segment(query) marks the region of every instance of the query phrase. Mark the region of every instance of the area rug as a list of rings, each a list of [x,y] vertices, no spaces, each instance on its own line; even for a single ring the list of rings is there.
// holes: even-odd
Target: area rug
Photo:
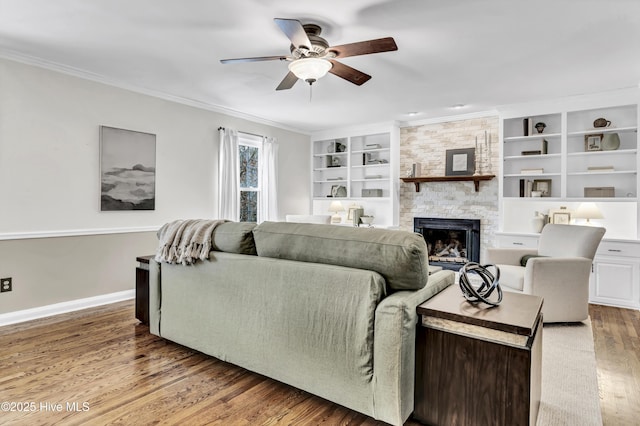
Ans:
[[[588,319],[582,323],[574,324],[546,324],[543,329],[542,392],[537,426],[573,425],[580,426],[602,425],[593,337],[590,320]]]

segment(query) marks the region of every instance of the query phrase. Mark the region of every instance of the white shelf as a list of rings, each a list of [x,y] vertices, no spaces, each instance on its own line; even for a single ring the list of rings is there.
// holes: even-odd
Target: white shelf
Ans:
[[[374,178],[368,179],[364,178],[366,179],[352,179],[352,182],[387,182],[390,180],[387,178]]]
[[[593,171],[575,172],[571,172],[567,173],[567,176],[575,176],[596,175],[611,175],[630,174],[634,175],[638,172],[635,170],[612,170],[614,171],[608,170],[610,171]]]
[[[618,150],[591,151],[571,152],[567,154],[568,157],[591,156],[602,156],[611,155],[632,154],[636,154],[638,149],[620,149]]]
[[[352,154],[373,153],[371,152],[387,152],[391,149],[387,148],[378,148],[374,149],[370,149],[356,150],[352,151]]]
[[[510,142],[516,142],[531,141],[543,139],[548,139],[557,138],[561,137],[561,133],[540,133],[532,135],[524,136],[520,136],[504,137],[503,140],[505,143]]]
[[[502,176],[506,178],[521,177],[548,177],[561,176],[561,174],[559,173],[518,173],[514,174],[506,174]]]
[[[314,157],[320,157],[337,156],[341,156],[346,155],[349,153],[347,152],[340,152],[336,153],[326,153],[314,154]]]
[[[611,128],[611,127],[594,128],[586,130],[568,132],[567,135],[570,136],[583,136],[588,134],[609,133],[618,133],[633,132],[637,132],[637,126],[630,126],[626,127]]]
[[[511,160],[532,159],[541,159],[556,158],[560,158],[562,154],[537,154],[535,155],[526,155],[506,156],[502,158],[505,160]]]

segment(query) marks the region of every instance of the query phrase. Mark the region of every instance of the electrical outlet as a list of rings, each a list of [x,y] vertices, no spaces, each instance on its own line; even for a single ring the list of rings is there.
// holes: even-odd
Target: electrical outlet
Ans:
[[[8,292],[12,291],[12,278],[10,277],[8,278],[1,278],[0,281],[0,292]]]

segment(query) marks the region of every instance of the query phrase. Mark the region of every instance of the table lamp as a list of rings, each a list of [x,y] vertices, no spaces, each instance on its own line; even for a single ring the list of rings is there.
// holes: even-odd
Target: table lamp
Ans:
[[[591,219],[603,219],[604,217],[599,209],[595,203],[591,202],[586,202],[579,205],[579,206],[575,211],[573,217],[579,219],[586,219],[585,225],[590,226],[597,226],[589,221]]]
[[[346,210],[344,208],[340,201],[332,201],[328,210],[329,212],[333,212],[334,213],[331,217],[331,224],[335,224],[343,222],[341,217],[338,213]]]

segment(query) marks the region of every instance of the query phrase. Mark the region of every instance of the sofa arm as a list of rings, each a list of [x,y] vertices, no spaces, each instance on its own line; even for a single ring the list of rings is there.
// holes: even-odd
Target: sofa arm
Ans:
[[[414,291],[399,291],[394,293],[382,300],[376,309],[374,339],[374,403],[376,418],[392,424],[401,425],[409,416],[413,410],[414,404],[415,337],[417,320],[416,307],[455,282],[455,272],[446,270],[437,272],[429,276],[427,284],[424,288]]]
[[[519,266],[521,258],[526,255],[537,255],[537,249],[533,248],[487,248],[487,263],[492,264],[497,264],[514,265]]]
[[[523,293],[544,297],[543,308],[544,322],[567,322],[582,321],[588,317],[589,282],[592,262],[590,259],[579,257],[560,258],[556,257],[529,258],[525,270]]]

